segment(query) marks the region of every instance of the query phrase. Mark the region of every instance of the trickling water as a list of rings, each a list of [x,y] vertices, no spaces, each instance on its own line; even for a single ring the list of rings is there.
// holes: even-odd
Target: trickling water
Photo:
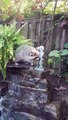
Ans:
[[[37,48],[37,49],[39,53],[39,58],[37,66],[36,65],[35,70],[40,71],[44,71],[43,64],[43,57],[44,53],[43,50],[44,52],[44,47],[42,46],[38,47]]]
[[[40,72],[44,71],[43,64],[43,59],[39,59],[38,62],[37,67],[36,65],[35,70],[40,71],[42,71]]]
[[[3,111],[2,100],[3,102],[3,97],[1,97],[0,100],[0,120],[3,120],[3,114],[2,116]]]

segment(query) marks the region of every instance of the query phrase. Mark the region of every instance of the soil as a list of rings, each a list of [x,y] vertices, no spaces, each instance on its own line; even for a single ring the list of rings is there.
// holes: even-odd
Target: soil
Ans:
[[[55,75],[50,75],[49,70],[48,70],[45,75],[45,72],[41,74],[43,75],[40,77],[45,78],[46,78],[46,79],[48,83],[49,95],[50,95],[49,98],[49,102],[60,101],[61,103],[60,112],[60,116],[59,120],[68,120],[68,82],[66,78],[59,77]]]
[[[54,91],[52,92],[58,93],[56,92],[61,92],[61,94],[64,93],[66,97],[66,94],[68,97],[68,81],[67,76],[65,77],[60,77],[56,75],[50,75],[50,73],[49,69],[47,70],[46,71],[42,73],[41,78],[46,78],[46,79],[48,82],[50,86],[49,87],[51,86],[52,87]]]

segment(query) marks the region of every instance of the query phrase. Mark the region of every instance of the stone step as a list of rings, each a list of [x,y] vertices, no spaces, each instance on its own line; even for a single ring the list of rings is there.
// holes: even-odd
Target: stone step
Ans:
[[[8,110],[10,110],[10,108],[12,113],[13,112],[19,112],[17,113],[22,112],[23,112],[27,114],[29,114],[33,116],[35,116],[35,118],[41,118],[43,120],[58,120],[60,111],[59,112],[60,108],[60,102],[59,101],[57,102],[52,103],[48,104],[41,104],[37,105],[36,103],[35,107],[33,104],[27,104],[29,103],[25,104],[23,101],[21,104],[21,101],[17,101],[17,105],[14,100],[14,106],[13,104],[12,109],[11,108],[10,106],[11,104],[9,105]],[[8,101],[5,101],[4,106],[4,107],[8,106],[7,103],[8,105]],[[28,119],[31,120],[33,119]]]
[[[23,86],[32,88],[41,89],[45,89],[43,90],[47,89],[47,83],[46,79],[40,80],[42,79],[34,78],[32,79],[31,77],[30,79],[28,78],[26,79],[25,77],[25,79],[20,81],[21,80],[15,81],[17,80],[12,80],[14,81],[10,82],[9,89],[13,88],[11,89],[13,89],[14,86],[16,86],[20,87],[18,86],[22,87]]]
[[[0,96],[3,96],[7,93],[8,89],[9,82],[5,81],[0,81]]]

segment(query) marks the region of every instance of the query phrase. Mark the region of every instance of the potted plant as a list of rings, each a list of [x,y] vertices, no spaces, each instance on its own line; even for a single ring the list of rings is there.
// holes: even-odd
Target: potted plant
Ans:
[[[21,35],[21,28],[17,30],[16,27],[15,23],[9,26],[5,25],[0,25],[0,69],[3,76],[3,79],[7,78],[6,77],[6,70],[7,64],[10,59],[13,59],[14,55],[14,51],[17,46],[21,44],[28,44],[29,43],[30,44],[31,43],[30,40],[25,39],[25,37]]]

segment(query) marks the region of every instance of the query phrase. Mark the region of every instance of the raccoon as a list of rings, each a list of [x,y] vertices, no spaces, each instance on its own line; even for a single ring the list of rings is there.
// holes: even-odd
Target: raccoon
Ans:
[[[38,51],[35,47],[25,44],[26,45],[21,45],[16,49],[15,54],[15,63],[20,62],[18,61],[27,62],[33,62],[31,61],[35,59],[39,56],[39,52]]]

